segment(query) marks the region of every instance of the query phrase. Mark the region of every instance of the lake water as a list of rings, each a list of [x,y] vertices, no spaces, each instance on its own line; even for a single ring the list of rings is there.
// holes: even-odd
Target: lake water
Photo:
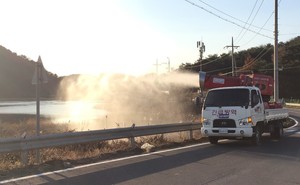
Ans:
[[[40,101],[40,116],[51,120],[54,123],[66,123],[72,125],[74,129],[79,130],[87,130],[104,129],[120,127],[126,127],[130,126],[134,123],[137,125],[146,125],[155,124],[153,118],[147,113],[138,112],[136,109],[133,113],[124,110],[124,108],[120,110],[106,110],[108,104],[112,105],[107,102],[100,102],[78,101]],[[36,119],[36,101],[0,101],[0,122],[6,122],[6,120],[14,121],[14,122],[30,118],[32,119]]]
[[[128,127],[133,125],[131,124],[140,125],[151,125],[184,122],[191,119],[190,114],[183,109],[176,109],[174,102],[169,102],[168,107],[160,106],[168,103],[162,101],[161,104],[151,109],[146,109],[146,110],[139,106],[132,108],[128,105],[124,104],[120,105],[117,102],[116,106],[113,102],[98,101],[100,102],[82,101],[40,101],[40,116],[49,119],[54,123],[66,123],[71,125],[76,130],[87,130],[104,129],[120,127]],[[7,118],[13,121],[26,120],[27,118],[36,119],[36,101],[0,101],[0,122],[6,122]],[[151,101],[147,106],[151,105]]]
[[[45,116],[61,118],[66,117],[64,118],[72,117],[78,114],[82,116],[86,115],[90,117],[90,118],[94,118],[102,115],[106,113],[106,111],[101,109],[95,109],[95,107],[99,107],[102,103],[85,102],[77,101],[41,101],[40,104],[40,112],[41,116]],[[8,101],[6,102],[4,101],[0,102],[0,114],[22,114],[35,115],[36,113],[36,102],[34,101]]]
[[[40,113],[41,117],[45,117],[50,118],[53,122],[60,123],[88,123],[92,122],[96,120],[107,123],[107,116],[108,112],[101,108],[106,103],[96,102],[69,101],[40,101]],[[7,115],[13,115],[10,117],[34,117],[36,114],[36,101],[0,101],[0,115],[4,116]],[[102,127],[104,125],[102,122]]]

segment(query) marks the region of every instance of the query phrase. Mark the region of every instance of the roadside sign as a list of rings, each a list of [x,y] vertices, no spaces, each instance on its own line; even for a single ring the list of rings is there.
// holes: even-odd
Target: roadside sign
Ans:
[[[36,67],[32,80],[32,84],[35,85],[36,85],[36,135],[39,136],[40,134],[40,85],[43,83],[47,83],[48,81],[47,73],[43,66],[42,61],[40,55],[36,63]],[[40,153],[38,149],[36,151],[36,161],[39,165],[40,161]]]
[[[48,83],[48,80],[47,73],[44,67],[40,56],[39,57],[37,63],[36,61],[36,66],[35,71],[33,75],[32,82],[33,85],[37,85],[38,83],[38,75],[39,77],[39,84],[46,83]]]

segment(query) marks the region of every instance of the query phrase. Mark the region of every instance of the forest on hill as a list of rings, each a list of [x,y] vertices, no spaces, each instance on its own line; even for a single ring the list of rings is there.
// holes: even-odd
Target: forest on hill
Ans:
[[[1,46],[0,47],[0,88],[1,86],[0,95],[0,100],[19,100],[34,99],[36,96],[36,86],[32,84],[32,80],[35,69],[35,61],[28,59],[25,55],[20,55],[20,56]],[[48,83],[41,85],[41,98],[54,98],[56,95],[56,91],[58,87],[60,79],[54,74],[50,72],[47,72],[48,76]]]
[[[36,62],[23,55],[18,55],[2,46],[0,46],[0,100],[21,100],[34,99],[36,95],[35,92],[35,85],[32,85],[32,79],[34,72]],[[283,43],[284,42],[279,42],[279,86],[280,92],[279,94],[281,98],[289,99],[293,98],[300,99],[300,86],[298,85],[300,82],[300,36]],[[251,48],[241,51],[234,54],[237,65],[238,72],[243,73],[250,73],[252,72],[265,74],[273,76],[273,45],[269,44]],[[202,61],[202,70],[211,74],[226,74],[231,75],[231,55],[226,53],[219,55],[211,55]],[[47,71],[48,77],[48,83],[42,85],[41,90],[41,97],[53,99],[57,98],[61,94],[59,86],[64,78],[71,79],[77,76],[72,75],[65,77],[59,77],[55,74]],[[199,62],[192,63],[184,63],[179,66],[179,71],[188,71],[198,73],[199,69]]]
[[[284,43],[280,42],[278,45],[278,55],[279,77],[279,94],[280,98],[291,99],[300,99],[300,86],[298,85],[300,82],[300,36],[299,36]],[[237,70],[238,73],[258,73],[273,76],[273,45],[269,44],[251,48],[234,53],[234,57],[236,62]],[[230,53],[224,53],[220,55],[209,55],[206,59],[202,60],[202,71],[206,72],[209,74],[216,74],[231,75],[232,67],[232,58]],[[198,72],[200,68],[200,63],[199,61],[192,64],[190,63],[185,63],[180,65],[179,69],[183,71],[187,71]]]

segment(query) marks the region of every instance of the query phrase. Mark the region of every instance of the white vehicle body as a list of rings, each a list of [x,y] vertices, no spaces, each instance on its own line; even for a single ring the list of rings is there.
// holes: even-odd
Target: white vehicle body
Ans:
[[[202,125],[201,132],[204,137],[209,137],[210,142],[216,144],[220,138],[237,139],[252,138],[256,145],[261,143],[261,134],[264,132],[270,132],[273,137],[280,138],[283,132],[282,122],[288,117],[288,110],[280,108],[272,109],[265,109],[261,94],[259,89],[255,87],[243,86],[239,86],[237,87],[223,87],[209,90],[206,97],[202,110],[202,115],[201,119]]]

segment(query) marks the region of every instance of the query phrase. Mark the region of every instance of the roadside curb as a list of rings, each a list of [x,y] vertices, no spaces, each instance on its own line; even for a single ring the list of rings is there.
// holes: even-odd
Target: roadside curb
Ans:
[[[290,129],[296,127],[299,123],[298,122],[295,118],[289,117],[289,119],[291,119],[296,123],[292,126],[284,129]]]

